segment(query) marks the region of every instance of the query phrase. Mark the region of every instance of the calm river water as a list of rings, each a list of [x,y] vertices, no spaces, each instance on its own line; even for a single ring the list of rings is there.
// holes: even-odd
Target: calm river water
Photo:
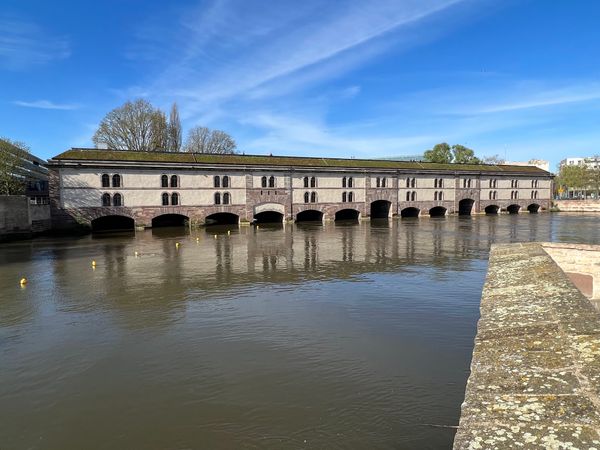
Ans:
[[[0,245],[0,448],[5,449],[141,449],[340,448],[451,449],[454,430],[430,425],[457,425],[468,372],[490,243],[542,240],[600,243],[600,216],[546,214],[514,216],[399,220],[345,225],[267,227],[211,230],[160,229],[128,235],[34,240]],[[30,280],[23,290],[18,285],[22,275]]]

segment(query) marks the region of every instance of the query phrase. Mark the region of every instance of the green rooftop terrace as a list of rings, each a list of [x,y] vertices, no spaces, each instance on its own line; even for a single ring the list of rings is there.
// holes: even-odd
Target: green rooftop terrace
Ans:
[[[73,148],[58,155],[50,160],[50,164],[59,164],[66,161],[113,162],[146,162],[167,163],[252,166],[270,166],[316,168],[390,169],[437,170],[520,173],[542,175],[550,175],[547,171],[532,166],[493,165],[483,164],[450,164],[381,160],[305,157],[253,155],[223,155],[177,152],[142,152],[132,151]]]

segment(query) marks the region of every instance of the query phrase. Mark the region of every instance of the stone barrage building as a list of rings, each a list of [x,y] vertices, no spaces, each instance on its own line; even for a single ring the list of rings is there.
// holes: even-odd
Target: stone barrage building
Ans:
[[[430,216],[533,212],[549,209],[551,200],[552,174],[535,167],[500,165],[473,165],[350,159],[198,154],[186,153],[141,152],[74,148],[49,159],[50,195],[53,227],[61,228],[84,225],[99,229],[120,224],[125,228],[155,226],[188,222],[192,225],[219,223],[269,222]]]

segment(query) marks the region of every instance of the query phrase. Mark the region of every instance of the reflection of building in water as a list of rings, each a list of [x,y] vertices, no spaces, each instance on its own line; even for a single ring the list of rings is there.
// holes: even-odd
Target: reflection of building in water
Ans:
[[[550,206],[552,175],[534,166],[436,164],[430,163],[372,160],[216,155],[181,153],[137,152],[84,149],[72,149],[57,156],[49,161],[53,226],[59,228],[82,224],[97,229],[145,227],[189,224],[237,224],[241,222],[263,223],[291,221],[321,222],[325,220],[356,220],[360,218],[383,219],[393,217],[443,216],[450,214],[537,212]]]

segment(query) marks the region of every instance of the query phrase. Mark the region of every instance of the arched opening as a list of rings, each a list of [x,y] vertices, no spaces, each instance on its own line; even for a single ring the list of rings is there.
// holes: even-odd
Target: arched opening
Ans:
[[[464,199],[459,201],[459,215],[471,215],[472,210],[474,202],[474,200],[472,199]]]
[[[335,221],[358,221],[359,217],[359,211],[352,209],[344,209],[337,211],[335,214]]]
[[[489,205],[484,210],[486,215],[497,215],[499,210],[499,206],[495,205]]]
[[[284,217],[282,213],[274,211],[264,211],[254,215],[254,222],[258,224],[267,223],[282,223]]]
[[[420,212],[419,208],[409,207],[402,210],[401,211],[401,217],[404,218],[411,218],[418,217]]]
[[[518,214],[521,206],[514,204],[507,206],[507,212],[510,214]]]
[[[391,206],[391,202],[384,200],[377,200],[372,202],[370,208],[370,217],[374,219],[387,218],[389,217],[390,208]]]
[[[540,206],[541,205],[533,203],[535,204],[530,204],[527,208],[527,210],[531,213],[538,213]]]
[[[296,222],[322,222],[323,218],[323,213],[319,211],[315,210],[306,210],[297,214],[296,218]]]
[[[447,209],[443,207],[439,206],[437,206],[430,209],[429,212],[430,217],[442,217],[446,215]]]
[[[231,213],[223,212],[212,214],[206,217],[205,222],[206,226],[219,225],[239,225],[239,216],[235,214]]]
[[[185,226],[189,219],[188,217],[180,214],[164,214],[156,217],[152,219],[152,228],[165,227],[178,227]]]
[[[98,218],[91,221],[92,232],[104,232],[127,231],[134,231],[134,220],[129,217],[117,215],[110,215]]]

